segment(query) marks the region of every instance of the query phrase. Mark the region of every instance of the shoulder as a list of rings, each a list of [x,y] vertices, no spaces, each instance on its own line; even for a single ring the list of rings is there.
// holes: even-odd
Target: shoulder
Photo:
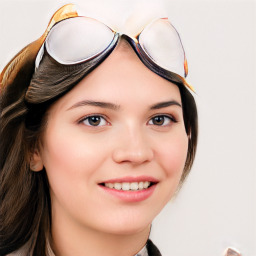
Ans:
[[[148,256],[161,256],[161,253],[160,252],[153,242],[149,239],[147,242],[147,245],[146,245],[148,252]]]

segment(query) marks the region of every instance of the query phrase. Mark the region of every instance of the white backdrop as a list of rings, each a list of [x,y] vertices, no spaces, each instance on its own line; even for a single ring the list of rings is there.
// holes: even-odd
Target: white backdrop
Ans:
[[[188,81],[195,86],[197,93],[197,100],[199,111],[199,126],[200,130],[197,156],[195,164],[185,184],[176,199],[169,203],[162,213],[158,216],[153,225],[151,237],[165,256],[221,256],[226,248],[230,246],[239,249],[243,256],[256,256],[256,250],[256,148],[256,9],[256,1],[235,1],[213,0],[203,1],[165,0],[169,18],[180,33],[185,48],[189,66],[189,72]],[[21,48],[41,35],[54,11],[63,3],[70,2],[62,0],[0,0],[0,70]]]

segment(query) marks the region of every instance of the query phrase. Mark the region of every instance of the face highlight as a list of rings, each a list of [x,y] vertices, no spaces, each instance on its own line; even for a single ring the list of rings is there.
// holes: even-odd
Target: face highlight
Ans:
[[[43,138],[43,146],[40,152],[40,159],[46,170],[49,181],[52,206],[52,220],[53,235],[64,230],[85,229],[99,232],[124,235],[142,231],[149,228],[151,222],[175,193],[181,177],[186,158],[188,146],[188,138],[184,126],[180,94],[177,86],[155,74],[144,66],[130,47],[124,46],[122,41],[106,60],[87,76],[76,86],[53,105],[49,111],[47,126]]]

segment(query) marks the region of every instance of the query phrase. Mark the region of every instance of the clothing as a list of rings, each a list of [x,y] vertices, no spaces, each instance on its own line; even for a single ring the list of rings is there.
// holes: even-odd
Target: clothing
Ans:
[[[148,252],[148,256],[161,256],[161,253],[160,252],[153,242],[149,239],[147,242],[146,247]]]
[[[146,244],[139,253],[134,256],[161,256],[161,254],[157,247],[153,244],[153,242],[149,239]],[[27,256],[30,254],[27,251],[28,247],[27,244],[20,249],[19,250],[5,256]],[[51,249],[50,248],[49,254],[46,256],[52,256],[54,255]],[[48,249],[49,251],[49,248]]]
[[[157,247],[153,244],[153,242],[149,239],[146,244],[139,253],[134,256],[161,256],[161,254]]]

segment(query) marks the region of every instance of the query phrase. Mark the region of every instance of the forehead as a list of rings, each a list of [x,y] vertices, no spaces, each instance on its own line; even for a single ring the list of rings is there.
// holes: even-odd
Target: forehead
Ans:
[[[145,66],[138,57],[130,45],[126,41],[122,39],[111,54],[96,68],[90,73],[69,92],[60,99],[58,105],[64,107],[68,107],[68,105],[87,99],[91,100],[112,102],[119,105],[132,104],[142,106],[143,102],[145,106],[164,101],[175,100],[181,103],[180,93],[178,87],[174,84],[159,76]]]

